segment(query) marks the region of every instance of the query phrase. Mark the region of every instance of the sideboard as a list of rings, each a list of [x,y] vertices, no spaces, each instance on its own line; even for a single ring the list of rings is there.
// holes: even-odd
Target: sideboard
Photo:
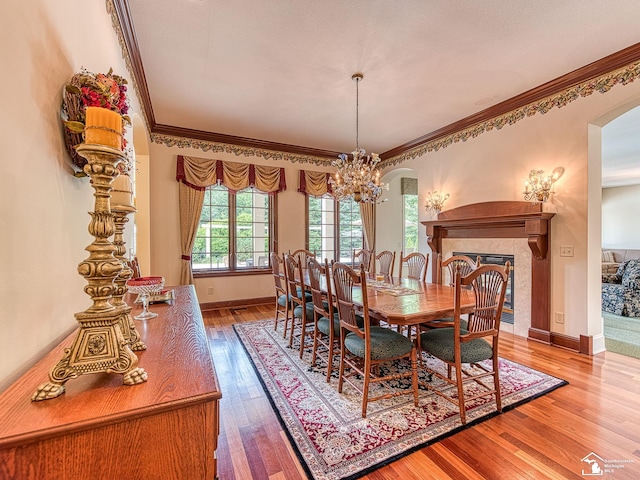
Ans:
[[[221,395],[194,286],[173,287],[174,297],[172,304],[155,304],[150,308],[160,316],[146,321],[135,321],[141,339],[147,346],[146,350],[137,352],[140,366],[148,373],[148,382],[131,386],[123,385],[121,375],[104,373],[84,375],[65,383],[66,392],[58,398],[31,403],[31,396],[39,385],[47,380],[49,371],[62,356],[63,350],[71,345],[75,333],[67,338],[0,395],[0,478],[4,480],[15,479],[54,479],[59,480],[128,478],[147,479],[215,479],[216,475],[215,453],[219,428],[219,402]],[[142,307],[135,304],[132,315],[139,313]],[[127,303],[134,304],[131,295]]]

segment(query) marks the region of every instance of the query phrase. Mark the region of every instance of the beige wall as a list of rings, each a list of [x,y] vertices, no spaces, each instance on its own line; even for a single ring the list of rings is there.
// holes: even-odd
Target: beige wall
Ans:
[[[622,187],[608,188],[602,190],[602,245],[609,248],[617,248],[636,249],[640,248],[640,222],[638,222],[640,206],[640,185]]]
[[[87,212],[93,209],[93,193],[87,178],[80,179],[72,176],[69,158],[65,150],[59,117],[63,85],[83,66],[94,72],[107,72],[111,66],[117,74],[128,76],[104,1],[62,0],[56,2],[32,0],[25,2],[6,2],[0,22],[0,64],[3,68],[0,83],[3,92],[0,176],[0,363],[0,391],[77,326],[74,315],[90,306],[89,297],[82,291],[87,282],[77,272],[77,265],[89,255],[84,249],[93,241],[87,229],[90,218]]]

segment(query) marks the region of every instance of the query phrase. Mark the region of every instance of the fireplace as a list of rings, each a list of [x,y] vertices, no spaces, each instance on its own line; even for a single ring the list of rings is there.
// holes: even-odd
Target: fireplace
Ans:
[[[551,281],[550,269],[549,240],[551,228],[551,220],[555,213],[545,209],[545,204],[513,201],[495,201],[467,205],[440,212],[436,220],[420,222],[426,227],[427,241],[435,257],[443,252],[442,243],[444,239],[506,239],[525,238],[531,253],[531,274],[529,283],[531,292],[530,323],[528,330],[528,338],[548,343],[555,342],[557,336],[553,337],[550,328]],[[437,275],[437,262],[432,262],[432,279]],[[568,346],[564,338],[557,340]]]
[[[515,294],[514,281],[514,255],[502,254],[472,253],[466,252],[453,252],[453,255],[464,255],[474,260],[478,257],[480,257],[480,263],[484,264],[505,265],[508,260],[511,266],[507,285],[507,289],[503,309],[502,321],[508,323],[513,324],[514,320],[513,314],[514,310],[514,298]]]

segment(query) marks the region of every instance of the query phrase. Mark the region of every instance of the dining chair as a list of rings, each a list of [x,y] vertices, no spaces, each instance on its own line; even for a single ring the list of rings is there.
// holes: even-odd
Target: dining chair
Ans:
[[[352,265],[354,269],[358,269],[362,265],[364,265],[364,270],[368,272],[371,267],[372,251],[365,249],[354,249],[352,252]]]
[[[311,328],[314,314],[313,303],[310,298],[311,296],[306,290],[304,272],[301,264],[298,259],[294,255],[285,254],[284,260],[285,266],[285,274],[289,296],[292,303],[293,311],[291,326],[289,336],[289,347],[293,348],[294,339],[299,341],[300,358],[302,358],[306,344],[306,339],[311,336],[312,332]]]
[[[141,276],[141,270],[139,264],[139,262],[137,256],[134,256],[132,259],[127,261],[129,268],[131,268],[132,272],[132,278],[140,278]]]
[[[420,351],[420,356],[424,352],[444,362],[448,368],[446,375],[420,364],[431,375],[441,379],[445,383],[425,382],[425,386],[450,402],[458,406],[462,425],[466,424],[466,413],[465,404],[485,396],[495,396],[498,413],[502,412],[499,375],[498,343],[502,310],[507,286],[510,265],[485,265],[479,267],[462,277],[461,266],[457,266],[454,278],[454,314],[452,327],[430,329],[420,334],[420,343],[416,342]],[[469,285],[475,294],[475,307],[473,313],[469,318],[467,328],[463,328],[461,320],[461,302],[462,290]],[[473,381],[475,389],[471,389],[465,394],[464,385]],[[493,377],[493,387],[481,379]],[[451,374],[455,369],[455,379]],[[490,358],[491,362],[482,362]]]
[[[437,283],[444,283],[443,272],[448,272],[449,286],[453,287],[456,272],[459,267],[461,276],[466,276],[481,265],[480,260],[480,256],[477,256],[475,262],[471,257],[463,255],[454,255],[442,261],[442,254],[438,254],[437,273]],[[450,317],[443,317],[443,318],[420,324],[421,329],[435,328],[448,325],[454,320]],[[467,318],[461,320],[462,328],[466,328]],[[470,289],[470,285],[464,287]]]
[[[286,337],[289,320],[291,316],[291,301],[288,294],[286,278],[283,272],[279,271],[284,261],[280,258],[276,252],[270,252],[270,257],[272,268],[272,273],[274,278],[274,282],[276,295],[276,305],[274,326],[274,330],[277,330],[279,319],[284,320],[283,337]]]
[[[338,392],[342,393],[343,387],[345,381],[362,394],[362,418],[366,417],[368,403],[405,394],[413,394],[414,406],[418,406],[418,384],[416,347],[410,339],[388,328],[372,325],[369,314],[366,281],[367,272],[361,271],[357,273],[350,266],[340,263],[333,263],[332,274],[336,303],[340,325],[340,358]],[[410,370],[406,372],[383,374],[380,364],[389,363],[401,359],[410,360]],[[356,311],[360,310],[354,302],[354,289],[360,285],[361,299],[359,303],[363,320],[362,326],[358,325]],[[412,389],[395,388],[389,383],[402,378],[411,378]],[[383,388],[370,397],[370,387],[372,383],[382,384]],[[349,373],[344,372],[348,367]]]
[[[305,249],[299,249],[290,254],[295,257],[296,257],[303,269],[306,269],[307,265],[307,262],[308,258],[312,257],[316,257],[315,253]]]
[[[468,275],[471,271],[480,266],[480,256],[477,256],[475,262],[471,257],[464,255],[455,255],[443,260],[441,252],[439,253],[437,262],[437,283],[443,283],[445,280],[443,275],[445,271],[448,273],[448,285],[453,286],[456,271],[458,266],[460,266],[460,271],[462,276]]]
[[[424,282],[426,277],[426,272],[428,267],[429,255],[416,252],[409,254],[405,257],[401,251],[399,270],[399,277],[402,277],[403,268],[403,264],[407,264],[407,273],[406,278],[412,278]]]
[[[375,259],[378,263],[380,269],[375,269],[375,273],[392,277],[393,273],[396,253],[391,251],[385,250],[376,255],[375,254]]]
[[[333,361],[335,353],[339,351],[339,332],[340,328],[338,314],[333,305],[333,298],[331,286],[331,271],[327,258],[322,264],[315,257],[309,257],[307,267],[314,311],[313,318],[313,341],[311,367],[316,366],[317,357],[323,359],[327,367],[326,381],[330,382],[334,367]]]

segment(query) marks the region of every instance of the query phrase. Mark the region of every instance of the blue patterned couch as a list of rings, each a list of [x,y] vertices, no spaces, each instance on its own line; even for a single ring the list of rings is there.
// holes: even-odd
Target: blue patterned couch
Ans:
[[[621,263],[615,274],[603,274],[602,283],[602,309],[607,312],[613,313],[619,315],[633,317],[640,317],[640,259],[633,259]]]

